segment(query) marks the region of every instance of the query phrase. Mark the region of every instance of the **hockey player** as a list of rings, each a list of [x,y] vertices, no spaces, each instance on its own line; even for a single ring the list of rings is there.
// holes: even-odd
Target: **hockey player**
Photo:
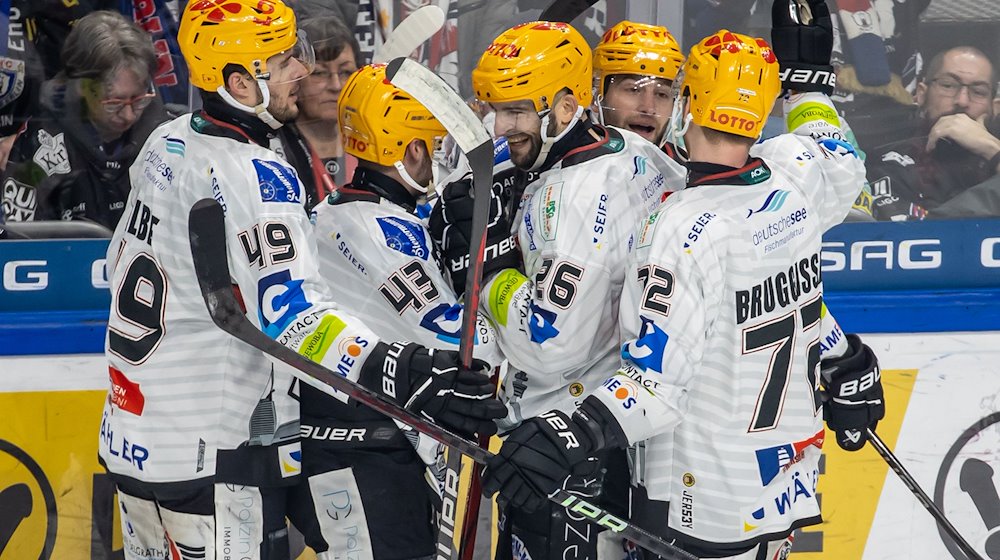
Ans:
[[[263,354],[216,328],[206,311],[193,266],[188,233],[188,209],[199,199],[214,198],[224,209],[232,278],[249,316],[263,332],[305,356],[460,432],[492,431],[491,406],[479,406],[489,395],[488,378],[458,366],[457,353],[431,352],[417,345],[387,344],[355,318],[334,306],[329,288],[319,277],[315,244],[308,219],[302,209],[303,189],[292,168],[270,149],[274,130],[295,117],[298,80],[307,75],[311,51],[298,41],[293,13],[279,0],[227,0],[224,5],[208,0],[186,4],[179,36],[193,81],[202,93],[204,110],[169,121],[153,132],[130,171],[132,190],[108,251],[112,299],[106,348],[111,383],[100,429],[99,454],[117,485],[126,558],[289,558],[285,513],[286,493],[301,470],[297,403],[291,398],[289,371],[269,362]]]
[[[678,43],[665,27],[624,21],[608,29],[594,51],[594,80],[596,92],[595,101],[597,115],[603,124],[629,130],[658,145],[662,143],[672,110],[673,98],[672,84],[684,59]]]
[[[511,411],[501,429],[512,429],[524,419],[555,408],[569,413],[619,365],[617,315],[620,288],[625,279],[624,265],[634,224],[657,204],[666,190],[683,184],[683,170],[657,148],[632,132],[593,124],[587,110],[592,98],[591,51],[578,32],[564,23],[532,22],[516,26],[494,39],[471,76],[477,98],[490,104],[495,112],[495,134],[507,137],[511,161],[521,170],[538,171],[541,176],[526,187],[513,225],[524,269],[507,268],[485,276],[480,299],[498,334],[501,349],[511,365],[502,389]],[[501,515],[503,534],[498,547],[498,558],[510,558],[513,550],[530,558],[596,558],[598,534],[594,527],[557,510],[528,511],[517,507]],[[452,189],[469,190],[463,183],[447,186],[431,216],[431,228],[440,244],[455,286],[463,281],[462,255],[468,251],[468,233],[460,196]],[[602,502],[624,514],[623,500],[628,478],[624,452],[602,455],[567,482],[567,488],[593,498],[603,494]],[[510,232],[498,227],[488,230],[486,255],[501,254]]]
[[[321,275],[339,288],[343,309],[360,317],[382,338],[411,340],[431,348],[457,350],[462,307],[440,269],[429,231],[416,213],[417,203],[431,185],[434,153],[439,152],[446,130],[426,108],[386,80],[385,64],[363,66],[346,81],[339,105],[339,122],[347,153],[359,159],[352,181],[315,207],[315,220]],[[301,389],[304,481],[300,485],[292,520],[304,534],[307,542],[322,558],[373,558],[377,560],[398,560],[429,557],[434,553],[436,539],[432,503],[437,495],[425,481],[425,463],[435,463],[439,446],[420,435],[416,452],[409,439],[417,434],[402,431],[387,417],[361,407],[346,405],[305,385]],[[485,320],[478,321],[476,356],[495,366],[501,361],[494,332]]]
[[[870,349],[851,336],[847,355],[824,361],[821,381],[819,332],[823,305],[819,257],[822,232],[843,220],[856,194],[865,168],[846,142],[787,134],[751,149],[779,91],[778,63],[767,42],[723,30],[694,46],[680,75],[670,133],[682,135],[690,153],[688,188],[674,194],[638,228],[622,300],[623,366],[570,416],[557,409],[525,422],[506,439],[499,455],[488,465],[483,487],[529,507],[541,501],[578,464],[597,450],[646,441],[646,499],[634,504],[632,521],[667,537],[697,557],[748,560],[785,558],[793,529],[821,521],[815,483],[824,435],[820,411],[846,448],[861,447],[839,436],[849,429],[860,435],[884,415],[877,362]],[[795,102],[813,103],[813,109],[828,115],[832,107],[823,93],[802,94]],[[782,63],[791,70],[822,71],[812,61],[792,58]],[[821,0],[808,3],[818,22],[826,9]],[[795,40],[777,32],[776,40]],[[823,404],[821,383],[829,400]]]

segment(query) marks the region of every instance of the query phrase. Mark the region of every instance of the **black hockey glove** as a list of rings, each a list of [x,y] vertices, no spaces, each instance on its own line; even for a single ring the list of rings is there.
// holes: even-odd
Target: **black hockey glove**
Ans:
[[[464,294],[467,273],[469,266],[469,254],[474,200],[471,174],[467,175],[460,180],[450,183],[444,187],[429,219],[429,229],[442,254],[444,267],[450,276],[453,288],[459,297]],[[511,233],[510,217],[504,212],[504,204],[495,186],[491,191],[491,201],[484,254],[483,277],[487,278],[493,273],[506,268],[517,268],[520,264],[520,255]]]
[[[834,36],[830,12],[825,0],[775,0],[772,5],[772,47],[778,60],[783,88],[802,92],[815,91],[830,95],[835,87],[836,79],[831,60]]]
[[[448,429],[464,436],[496,434],[495,420],[507,416],[506,407],[494,397],[494,389],[488,376],[489,366],[481,360],[473,360],[472,369],[461,368],[457,352],[428,349],[413,343],[387,343],[379,342],[363,365],[359,381],[364,386],[388,396],[408,410],[433,421]]]
[[[866,429],[874,430],[879,420],[883,418],[885,413],[880,371],[875,353],[856,336],[850,333],[847,337],[849,349],[843,357],[821,361],[822,376],[826,397],[824,408],[824,417],[829,428],[835,432],[838,445],[849,452],[861,449],[867,441]]]
[[[497,492],[513,507],[530,512],[536,510],[547,501],[547,497],[561,487],[577,466],[583,466],[587,458],[608,446],[620,446],[625,440],[617,423],[603,404],[597,399],[587,398],[571,418],[557,409],[526,420],[507,435],[498,454],[489,460],[482,479],[484,495],[490,496]]]

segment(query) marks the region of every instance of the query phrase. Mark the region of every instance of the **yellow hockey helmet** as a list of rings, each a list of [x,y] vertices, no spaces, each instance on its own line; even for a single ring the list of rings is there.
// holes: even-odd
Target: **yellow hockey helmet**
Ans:
[[[223,70],[227,64],[238,64],[257,80],[270,77],[265,62],[270,57],[293,48],[297,43],[296,22],[294,12],[280,0],[192,0],[185,6],[178,32],[178,41],[188,67],[191,83],[202,90],[214,91],[225,84]]]
[[[440,149],[443,138],[447,133],[445,127],[420,103],[408,94],[395,86],[386,77],[386,64],[370,64],[359,69],[350,76],[341,92],[338,103],[339,124],[346,152],[366,161],[387,166],[392,166],[403,159],[406,147],[414,138],[424,141],[430,156]]]
[[[673,81],[684,61],[684,57],[677,41],[665,27],[627,21],[622,21],[606,31],[594,52],[593,64],[594,76],[600,96],[604,96],[605,80],[607,76],[619,74],[630,74],[657,77]]]
[[[701,126],[746,137],[758,138],[781,89],[778,61],[767,41],[722,29],[693,46],[682,70],[681,94],[689,96],[692,122]]]
[[[480,101],[489,103],[531,100],[537,112],[551,108],[556,94],[564,88],[570,89],[583,107],[589,106],[592,100],[592,56],[590,47],[580,33],[567,23],[535,21],[517,25],[500,34],[487,49],[472,72],[472,82],[475,95]]]

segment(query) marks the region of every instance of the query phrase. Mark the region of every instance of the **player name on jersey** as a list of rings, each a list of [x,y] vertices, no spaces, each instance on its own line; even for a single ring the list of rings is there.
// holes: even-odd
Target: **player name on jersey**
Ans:
[[[787,270],[779,272],[754,285],[748,290],[737,290],[736,295],[736,306],[737,324],[742,324],[748,320],[787,306],[797,301],[819,287],[821,283],[820,258],[819,253],[815,253],[809,257],[804,258]]]

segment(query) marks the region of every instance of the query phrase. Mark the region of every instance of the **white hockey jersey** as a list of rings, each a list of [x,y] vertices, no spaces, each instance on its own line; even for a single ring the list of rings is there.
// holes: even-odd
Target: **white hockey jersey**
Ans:
[[[400,206],[373,193],[344,188],[334,197],[315,206],[315,224],[322,276],[336,286],[342,308],[356,316],[365,317],[365,323],[383,339],[412,341],[429,348],[458,350],[463,308],[441,271],[430,233],[424,220]],[[495,367],[502,361],[494,330],[483,317],[479,317],[473,355]]]
[[[289,396],[289,371],[271,364],[265,355],[217,328],[209,317],[194,271],[188,233],[188,211],[199,199],[214,198],[224,208],[230,269],[248,315],[267,335],[355,381],[363,361],[379,338],[354,317],[336,308],[326,283],[319,276],[313,229],[302,206],[304,192],[293,169],[272,151],[250,142],[235,127],[215,124],[200,115],[186,115],[160,126],[151,134],[130,171],[132,190],[123,216],[108,247],[108,266],[112,299],[106,347],[111,383],[100,429],[99,454],[111,472],[147,482],[174,482],[211,477],[216,471],[216,451],[234,449],[245,442],[267,444],[276,441],[276,468],[284,478],[300,471],[297,404]]]
[[[509,429],[525,419],[556,408],[569,413],[619,365],[618,306],[634,224],[660,203],[663,193],[683,187],[686,170],[653,145],[630,131],[589,125],[588,144],[571,151],[526,188],[513,226],[523,259],[525,276],[508,269],[484,284],[480,299],[497,331],[502,351],[512,366],[501,389],[511,412],[501,429]]]
[[[688,543],[739,546],[787,534],[793,528],[819,522],[820,509],[816,496],[819,459],[824,436],[818,388],[822,305],[821,234],[844,219],[864,180],[864,165],[845,143],[786,134],[753,147],[751,161],[742,169],[699,177],[683,191],[674,194],[639,227],[622,298],[621,316],[623,369],[606,380],[596,395],[614,414],[631,444],[646,440],[645,483],[650,498],[669,502],[669,527]]]

